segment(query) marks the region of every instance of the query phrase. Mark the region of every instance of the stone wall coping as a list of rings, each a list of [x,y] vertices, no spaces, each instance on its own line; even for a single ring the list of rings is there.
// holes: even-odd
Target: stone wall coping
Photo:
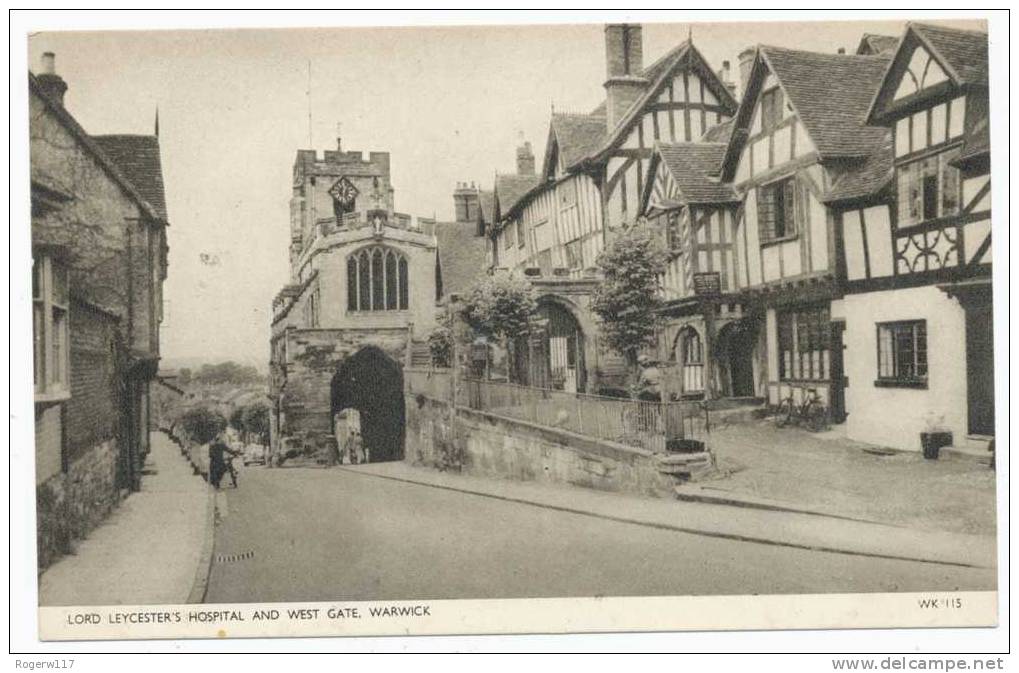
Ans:
[[[524,428],[539,435],[543,440],[566,447],[600,455],[630,464],[640,459],[651,459],[656,455],[654,452],[610,440],[598,439],[559,428],[554,428],[507,416],[486,411],[481,411],[461,406],[456,408],[459,415],[487,422],[497,421]],[[421,396],[434,406],[449,407],[447,402],[421,394]],[[411,403],[419,394],[415,392],[407,403]]]

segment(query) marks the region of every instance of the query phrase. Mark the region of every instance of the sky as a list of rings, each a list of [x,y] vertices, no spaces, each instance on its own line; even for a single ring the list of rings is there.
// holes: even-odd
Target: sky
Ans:
[[[170,364],[231,359],[267,367],[271,299],[288,279],[288,243],[291,172],[297,148],[335,149],[338,123],[344,150],[390,151],[397,211],[452,220],[452,193],[457,182],[472,181],[491,189],[494,173],[515,171],[515,148],[522,138],[531,141],[540,164],[547,136],[549,111],[588,112],[604,99],[605,62],[603,25],[589,25],[396,28],[329,28],[261,30],[39,32],[29,37],[29,65],[35,70],[44,51],[55,51],[57,71],[68,83],[65,105],[90,134],[152,134],[157,107],[169,221],[169,275],[163,290],[167,303],[161,337],[162,356]],[[738,78],[738,52],[756,43],[833,53],[842,46],[851,54],[864,32],[900,36],[906,21],[644,24],[644,65],[649,64],[689,36],[716,71],[726,59]],[[986,29],[982,22],[955,21],[948,25]]]

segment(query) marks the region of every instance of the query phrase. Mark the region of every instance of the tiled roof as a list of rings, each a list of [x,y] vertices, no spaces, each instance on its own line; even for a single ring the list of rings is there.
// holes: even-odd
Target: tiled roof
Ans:
[[[434,231],[438,246],[438,260],[443,296],[453,293],[462,293],[468,290],[486,274],[486,238],[476,235],[476,227],[473,223],[455,222],[435,222]]]
[[[720,143],[727,144],[731,136],[734,125],[734,120],[730,119],[709,128],[700,138],[700,142],[705,143]]]
[[[956,29],[920,23],[910,23],[909,28],[936,53],[939,58],[958,76],[958,84],[973,84],[986,86],[988,82],[988,38],[985,32]]]
[[[870,155],[884,140],[886,131],[883,127],[865,126],[865,119],[874,96],[880,85],[891,59],[889,55],[862,56],[820,53],[765,46],[761,46],[760,54],[778,79],[822,158],[837,157],[861,157]]]
[[[551,125],[557,141],[563,164],[568,167],[598,149],[605,140],[607,120],[605,116],[552,113]]]
[[[525,194],[539,183],[539,175],[497,174],[495,180],[495,197],[497,201],[500,218],[506,217]]]
[[[990,152],[989,141],[990,139],[988,101],[984,96],[970,96],[968,100],[966,115],[969,121],[958,162],[967,162]]]
[[[145,200],[152,206],[164,221],[168,220],[162,171],[159,140],[157,136],[135,135],[103,135],[91,137],[132,183]]]
[[[623,138],[633,123],[640,115],[646,104],[656,96],[665,76],[684,58],[690,59],[690,65],[701,70],[705,84],[712,89],[720,105],[729,107],[734,111],[738,105],[731,93],[719,80],[698,50],[689,40],[683,42],[642,72],[642,76],[650,82],[644,92],[632,105],[598,149],[584,158],[591,159],[608,151]]]
[[[50,111],[81,144],[87,150],[96,158],[100,166],[137,202],[145,214],[154,219],[163,219],[161,215],[155,211],[155,207],[143,197],[133,182],[127,179],[122,170],[99,146],[96,142],[64,107],[61,103],[50,98],[38,81],[34,74],[29,71],[29,88],[34,93],[46,104]]]
[[[890,183],[894,174],[893,152],[890,132],[880,147],[868,157],[848,167],[835,178],[832,186],[825,195],[823,200],[829,203],[867,197],[880,191]]]
[[[495,198],[494,191],[490,190],[479,190],[479,208],[481,216],[483,222],[488,223],[492,223],[494,216],[494,200]]]
[[[730,183],[724,183],[710,176],[717,174],[726,150],[725,143],[658,143],[657,150],[672,174],[681,193],[685,203],[721,203],[738,201],[739,199]]]
[[[899,44],[899,38],[892,36],[865,33],[862,38],[856,50],[856,54],[861,55],[869,55],[889,53],[893,52]]]

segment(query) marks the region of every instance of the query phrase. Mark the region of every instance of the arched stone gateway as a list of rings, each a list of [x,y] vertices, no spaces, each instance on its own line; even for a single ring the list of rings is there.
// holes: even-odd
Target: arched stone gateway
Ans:
[[[357,409],[360,420],[360,429],[364,445],[369,449],[371,462],[402,460],[404,449],[405,425],[405,409],[402,368],[379,348],[367,345],[342,362],[331,382],[331,409],[333,418],[344,409]],[[337,437],[342,450],[344,438]]]
[[[753,364],[754,350],[758,336],[759,324],[751,319],[744,318],[726,324],[719,330],[716,349],[722,382],[729,387],[722,394],[733,397],[751,397],[755,395]]]
[[[538,315],[545,321],[545,354],[551,387],[570,392],[583,392],[586,388],[585,343],[584,332],[574,314],[559,302],[544,297],[538,304]]]

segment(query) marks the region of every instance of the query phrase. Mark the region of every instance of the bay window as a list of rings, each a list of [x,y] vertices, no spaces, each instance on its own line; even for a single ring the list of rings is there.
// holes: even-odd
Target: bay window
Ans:
[[[901,165],[897,169],[898,205],[898,223],[900,227],[913,225],[937,218],[959,214],[961,182],[958,169],[950,164],[959,156],[959,147],[941,153]]]

